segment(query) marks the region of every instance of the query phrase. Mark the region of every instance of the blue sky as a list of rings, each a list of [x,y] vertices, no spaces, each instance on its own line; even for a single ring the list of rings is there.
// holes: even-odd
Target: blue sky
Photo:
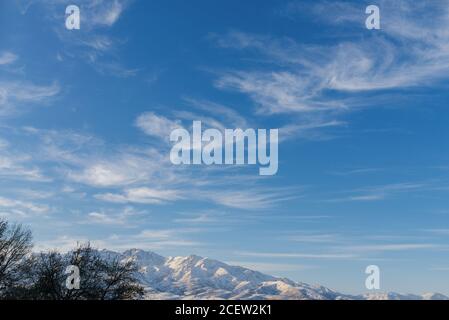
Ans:
[[[0,10],[0,216],[31,226],[37,249],[68,249],[78,241],[92,241],[96,246],[119,250],[137,247],[168,255],[202,255],[300,281],[318,283],[345,292],[365,292],[365,267],[374,263],[381,268],[381,289],[416,293],[435,290],[449,295],[449,143],[448,138],[449,102],[449,2],[441,1],[419,3],[412,1],[337,2],[325,1],[194,1],[2,1]],[[276,176],[260,177],[256,166],[173,166],[169,160],[169,134],[174,125],[190,126],[195,119],[212,128],[280,128],[279,170]],[[65,30],[65,7],[75,3],[81,8],[81,30]],[[365,29],[365,7],[375,3],[381,8],[381,30]]]

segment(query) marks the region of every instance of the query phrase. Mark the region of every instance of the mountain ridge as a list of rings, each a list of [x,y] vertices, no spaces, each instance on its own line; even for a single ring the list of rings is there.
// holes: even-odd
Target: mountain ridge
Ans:
[[[208,300],[224,299],[237,300],[381,300],[449,300],[447,296],[437,293],[427,293],[422,295],[408,294],[401,294],[393,292],[383,293],[379,292],[357,295],[344,294],[320,285],[310,285],[306,283],[293,281],[287,278],[275,277],[264,273],[239,266],[233,266],[220,261],[195,255],[171,257],[165,257],[154,252],[137,249],[130,249],[121,253],[107,250],[100,251],[102,255],[118,258],[122,261],[132,259],[139,267],[138,279],[145,288],[145,299],[154,300],[195,300],[199,299]]]

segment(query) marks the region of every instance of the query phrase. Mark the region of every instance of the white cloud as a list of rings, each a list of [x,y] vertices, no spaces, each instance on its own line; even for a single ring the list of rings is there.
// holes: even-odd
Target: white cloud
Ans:
[[[429,230],[424,230],[431,233],[432,233],[436,235],[449,236],[449,229],[427,229]]]
[[[247,94],[262,108],[257,112],[262,113],[267,112],[272,113],[295,112],[307,112],[331,110],[345,107],[343,103],[335,101],[327,101],[318,99],[314,99],[316,90],[308,78],[300,76],[288,71],[266,73],[262,72],[238,72],[230,73],[221,77],[216,83],[217,87],[225,89],[230,88]]]
[[[16,60],[17,62],[18,57],[17,55],[11,52],[4,52],[0,53],[0,65],[8,65],[14,63]]]
[[[386,199],[384,194],[374,194],[372,195],[353,196],[347,198],[348,201],[373,201]]]
[[[382,31],[367,33],[364,27],[365,14],[363,8],[358,5],[339,2],[321,2],[309,4],[300,3],[288,5],[286,11],[290,17],[295,14],[315,15],[334,24],[336,37],[325,44],[299,43],[293,38],[277,38],[265,35],[257,35],[236,31],[220,36],[210,36],[220,48],[240,50],[247,53],[252,61],[259,60],[259,65],[252,63],[250,67],[220,73],[215,83],[218,88],[243,93],[252,99],[259,115],[269,115],[288,114],[292,116],[291,120],[283,129],[289,137],[308,137],[311,130],[316,132],[347,124],[343,121],[339,120],[343,114],[365,107],[375,107],[386,104],[381,95],[389,90],[391,99],[401,97],[390,90],[407,90],[411,87],[437,85],[449,77],[449,32],[440,26],[449,25],[449,16],[448,1],[425,3],[405,1],[381,1],[382,13]],[[346,29],[338,29],[341,24],[351,24],[352,31],[352,40],[348,41]],[[363,31],[366,36],[354,37],[354,33]],[[365,94],[370,94],[368,100]]]
[[[93,25],[104,26],[111,27],[118,21],[124,10],[125,6],[128,1],[118,0],[109,0],[105,1],[94,1],[90,7],[90,9],[94,11],[88,16],[89,22]]]
[[[41,86],[29,83],[8,81],[0,81],[0,116],[9,116],[18,112],[20,107],[25,107],[25,104],[32,103],[43,103],[59,94],[60,90],[60,86],[56,83],[48,86]]]
[[[398,183],[392,184],[365,187],[350,191],[352,194],[348,196],[326,200],[328,202],[335,202],[358,201],[374,201],[381,200],[403,193],[410,193],[414,191],[424,190],[422,189],[428,187],[429,189],[430,185],[423,183]]]
[[[286,73],[270,72],[262,74],[267,81],[262,87],[259,82],[259,89],[250,85],[257,82],[252,73],[243,76],[248,82],[241,83],[224,81],[226,85],[235,85],[239,90],[262,94],[262,88],[271,89],[268,85],[278,86],[282,83],[286,88],[284,98],[290,99],[278,101],[288,105],[296,97],[299,111],[308,110],[307,106],[301,106],[301,102],[306,102],[312,107],[319,99],[324,97],[325,90],[352,91],[366,91],[424,85],[442,78],[446,78],[449,67],[449,33],[439,26],[449,24],[448,2],[444,1],[426,4],[407,1],[381,1],[383,29],[381,33],[373,33],[367,38],[348,42],[344,40],[327,45],[299,44],[290,38],[277,39],[265,36],[253,35],[235,31],[217,39],[217,43],[223,47],[241,49],[254,49],[268,57],[275,59],[273,63],[282,64],[290,72]],[[315,14],[323,19],[337,24],[348,23],[362,31],[364,15],[359,6],[341,2],[335,3],[321,2],[317,4],[303,5],[304,12]]]
[[[78,237],[65,235],[63,236],[59,236],[53,239],[49,240],[45,240],[36,242],[33,248],[33,252],[41,252],[46,251],[46,252],[54,250],[58,250],[61,252],[67,252],[72,250],[81,244],[89,243],[93,244],[93,242],[90,242],[88,238],[83,236],[84,237]]]
[[[367,174],[380,172],[385,170],[381,168],[359,168],[357,169],[352,169],[344,171],[338,171],[330,172],[330,174],[340,176],[345,176],[363,174]]]
[[[46,199],[51,198],[56,194],[53,192],[45,191],[41,190],[25,189],[19,189],[15,191],[17,192],[17,194],[26,199]]]
[[[184,100],[195,108],[199,110],[202,114],[206,113],[219,120],[214,121],[218,123],[220,121],[224,123],[224,124],[218,127],[235,128],[246,128],[251,127],[248,123],[247,119],[242,116],[235,110],[227,106],[210,101],[206,100],[202,100],[190,98],[185,98]],[[196,119],[200,119],[200,117],[196,117]]]
[[[9,142],[7,140],[3,139],[0,138],[0,150],[4,149],[9,146]]]
[[[321,129],[339,127],[346,125],[346,122],[342,121],[334,120],[322,121],[313,116],[310,120],[305,117],[307,119],[301,123],[288,124],[284,126],[279,129],[280,140],[281,142],[290,139],[300,137],[304,139],[306,138],[310,140],[327,140],[333,138],[329,134],[323,133]]]
[[[193,216],[182,218],[174,219],[174,222],[182,224],[201,224],[218,223],[222,223],[217,218],[215,214],[215,218],[213,214],[204,213],[194,216]]]
[[[81,22],[81,28],[86,28],[90,30],[102,27],[109,28],[113,26],[118,21],[129,4],[131,0],[77,0],[76,5],[80,7],[82,19]],[[60,19],[60,10],[66,5],[73,4],[69,1],[65,0],[22,0],[17,2],[17,4],[22,11],[22,14],[27,14],[28,10],[34,5],[44,6],[48,11],[48,17],[51,19]]]
[[[3,99],[8,98],[14,99],[18,101],[29,102],[39,102],[47,98],[52,97],[59,93],[60,89],[59,85],[55,83],[49,86],[40,86],[32,84],[27,84],[15,82],[2,82],[0,85],[3,91]]]
[[[307,234],[299,234],[288,236],[287,239],[291,241],[303,243],[334,243],[339,240],[339,236],[335,234],[309,234],[305,233]]]
[[[449,272],[449,267],[433,267],[429,269],[432,271],[436,271]]]
[[[112,224],[116,223],[116,221],[115,219],[110,217],[106,214],[98,212],[92,212],[88,214],[89,220],[94,223],[99,222],[103,224],[104,223],[108,224]]]
[[[169,164],[169,160],[165,158],[156,150],[136,150],[131,149],[118,151],[109,150],[107,155],[88,154],[76,164],[79,169],[71,169],[67,171],[67,177],[72,181],[85,184],[92,186],[99,187],[126,186],[139,183],[146,183],[150,181],[159,182],[170,180],[173,176],[173,172],[168,169],[165,173],[164,170]]]
[[[246,268],[253,270],[259,270],[257,271],[268,273],[272,275],[276,275],[276,273],[288,272],[304,270],[315,268],[316,267],[306,265],[296,264],[274,263],[259,262],[243,261],[227,261],[226,263],[230,265],[240,266]]]
[[[0,176],[4,178],[9,178],[22,180],[33,181],[47,182],[52,180],[50,178],[45,176],[41,169],[35,166],[26,164],[32,159],[26,156],[0,154]]]
[[[17,156],[11,160],[0,162],[0,175],[14,174],[10,179],[24,179],[40,181],[48,181],[47,176],[52,178],[64,187],[68,185],[73,196],[85,197],[91,195],[98,200],[115,204],[135,203],[140,204],[153,205],[189,199],[193,201],[210,202],[236,209],[264,209],[273,206],[279,202],[293,198],[292,193],[284,188],[280,190],[263,189],[258,183],[264,181],[256,176],[235,175],[235,170],[244,170],[244,168],[190,168],[174,166],[170,163],[165,145],[160,151],[154,148],[146,149],[139,147],[110,145],[90,135],[68,131],[43,130],[29,127],[14,131],[14,140],[25,141],[26,152],[16,153],[22,156],[20,163]],[[237,192],[235,186],[241,182],[251,183],[250,190]],[[15,153],[0,152],[0,159],[10,159]],[[96,209],[91,211],[103,214],[109,214],[109,212]],[[102,219],[99,214],[90,218]],[[85,185],[96,189],[89,188],[86,193]],[[45,168],[45,177],[40,168]],[[113,192],[106,188],[115,188]],[[79,190],[76,196],[73,190]]]
[[[345,248],[350,252],[356,251],[359,252],[375,252],[396,251],[405,251],[414,250],[427,249],[438,248],[442,246],[436,244],[408,243],[404,243],[402,244],[382,244],[368,245],[352,246]]]
[[[11,210],[11,213],[18,212],[14,210],[18,210],[26,215],[33,214],[45,214],[49,212],[50,208],[46,205],[37,204],[32,202],[25,201],[12,199],[3,197],[0,197],[0,207],[4,210]]]
[[[114,193],[99,194],[95,196],[97,199],[109,202],[118,203],[128,203],[151,204],[160,204],[160,203],[178,200],[183,198],[179,190],[166,190],[153,189],[145,187],[141,187],[139,188],[134,188],[125,190],[124,194],[112,194]]]
[[[163,116],[156,114],[152,112],[146,112],[138,117],[136,121],[136,126],[144,132],[145,134],[162,139],[168,142],[170,137],[170,133],[175,129],[182,128],[182,126],[179,121],[171,120]]]
[[[98,163],[100,164],[95,164],[87,168],[81,173],[69,173],[68,177],[77,182],[82,182],[90,185],[101,186],[110,186],[127,184],[131,183],[135,181],[135,177],[126,175],[127,169],[118,167],[114,164],[102,163]]]
[[[59,61],[70,59],[81,59],[99,73],[124,78],[135,76],[139,70],[138,68],[130,68],[121,64],[117,52],[117,47],[125,42],[119,39],[116,39],[108,35],[108,32],[120,19],[132,0],[80,0],[75,4],[80,7],[81,15],[81,28],[80,32],[70,32],[61,26],[61,8],[73,3],[64,0],[27,0],[20,4],[23,9],[23,14],[26,14],[31,5],[39,5],[45,14],[43,18],[46,18],[61,41],[61,45],[57,55]]]
[[[114,43],[109,37],[102,35],[97,35],[99,36],[94,36],[85,40],[82,40],[84,44],[96,50],[101,51],[105,51],[109,50],[113,47]]]
[[[113,216],[110,215],[105,213],[99,212],[90,212],[88,215],[88,223],[94,224],[109,225],[120,225],[124,223],[123,219],[121,217]]]
[[[252,257],[269,258],[289,258],[312,259],[339,259],[344,260],[356,257],[356,255],[343,253],[344,254],[336,253],[278,253],[256,252],[236,252],[237,255]]]
[[[71,250],[81,243],[87,243],[87,240],[95,248],[115,250],[119,251],[128,250],[134,248],[138,248],[144,250],[164,250],[169,248],[190,247],[199,247],[204,244],[182,237],[181,234],[194,232],[190,230],[174,229],[168,229],[150,230],[146,229],[135,235],[118,235],[114,234],[103,238],[96,238],[90,237],[80,236],[70,236],[66,235],[58,237],[54,239],[36,242],[34,251],[44,251],[56,249],[65,252]]]
[[[208,191],[201,193],[204,198],[216,203],[217,204],[232,208],[249,210],[264,209],[271,208],[277,203],[298,197],[298,195],[294,195],[291,191],[285,190],[263,190],[259,188],[252,188],[252,190],[239,190],[241,191],[224,190]]]
[[[175,230],[170,229],[166,230],[162,229],[163,230],[150,230],[146,229],[141,232],[137,235],[136,234],[136,238],[149,239],[153,239],[164,240],[174,238],[175,236],[178,232]]]
[[[107,62],[98,60],[96,57],[93,60],[89,59],[90,65],[99,73],[105,75],[110,75],[121,78],[127,78],[132,77],[137,75],[140,69],[134,68],[128,68],[116,61],[109,61]]]
[[[134,228],[138,226],[143,221],[141,220],[144,216],[148,220],[148,215],[146,211],[139,211],[135,210],[133,206],[127,206],[123,208],[109,208],[93,211],[88,213],[85,219],[83,219],[78,223],[83,224],[94,224],[104,226],[120,226],[126,228]]]

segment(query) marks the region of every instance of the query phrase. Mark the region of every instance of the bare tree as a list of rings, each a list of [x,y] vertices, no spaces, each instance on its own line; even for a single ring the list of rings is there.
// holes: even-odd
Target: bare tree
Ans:
[[[18,282],[21,281],[21,272],[23,265],[22,265],[26,256],[30,253],[32,246],[32,235],[30,231],[17,224],[12,225],[4,220],[0,220],[0,298],[4,295],[7,290],[12,287]]]
[[[138,268],[133,260],[121,261],[117,255],[102,255],[99,251],[92,248],[90,244],[80,245],[74,250],[66,254],[62,254],[56,251],[31,255],[32,241],[32,233],[20,225],[16,224],[11,225],[6,221],[0,219],[0,299],[58,300],[104,300],[137,299],[143,297],[144,291],[138,280]],[[80,273],[80,289],[66,287],[66,281],[69,275],[65,273],[68,266],[76,266]]]
[[[121,261],[117,258],[114,258],[104,265],[103,283],[101,289],[101,300],[117,300],[124,299],[129,300],[134,299],[137,297],[141,298],[144,292],[143,287],[140,285],[136,276],[138,268],[133,260]]]
[[[28,279],[20,290],[16,290],[16,298],[23,299],[50,300],[123,300],[138,299],[143,296],[144,291],[137,278],[137,267],[133,261],[121,261],[116,257],[104,257],[96,250],[88,244],[80,246],[73,251],[67,254],[61,254],[57,252],[44,253],[33,257],[30,263],[33,267],[28,270],[29,274]],[[72,265],[78,267],[80,272],[80,285],[79,289],[69,289],[66,285],[66,280],[68,276],[65,272],[67,267]]]

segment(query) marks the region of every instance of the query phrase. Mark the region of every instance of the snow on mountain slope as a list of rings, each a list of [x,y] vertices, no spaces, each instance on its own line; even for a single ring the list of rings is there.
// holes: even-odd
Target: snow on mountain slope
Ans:
[[[241,267],[228,265],[219,261],[193,255],[186,257],[164,257],[148,251],[133,249],[121,254],[109,251],[102,251],[103,255],[117,256],[123,260],[133,259],[139,266],[139,277],[146,290],[146,299],[236,299],[244,300],[263,299],[326,300],[345,299],[390,300],[437,300],[448,299],[448,297],[438,294],[427,294],[422,296],[414,295],[403,295],[395,293],[378,293],[355,296],[345,295],[321,286],[314,286],[303,283],[294,282],[288,279],[275,277]]]
[[[376,293],[366,294],[361,297],[361,299],[368,300],[449,300],[449,297],[443,295],[438,293],[427,293],[422,295],[408,294],[403,294],[392,292],[388,292],[390,293]]]
[[[449,300],[449,297],[446,296],[438,293],[425,293],[427,294],[423,294],[422,297],[423,300]]]

